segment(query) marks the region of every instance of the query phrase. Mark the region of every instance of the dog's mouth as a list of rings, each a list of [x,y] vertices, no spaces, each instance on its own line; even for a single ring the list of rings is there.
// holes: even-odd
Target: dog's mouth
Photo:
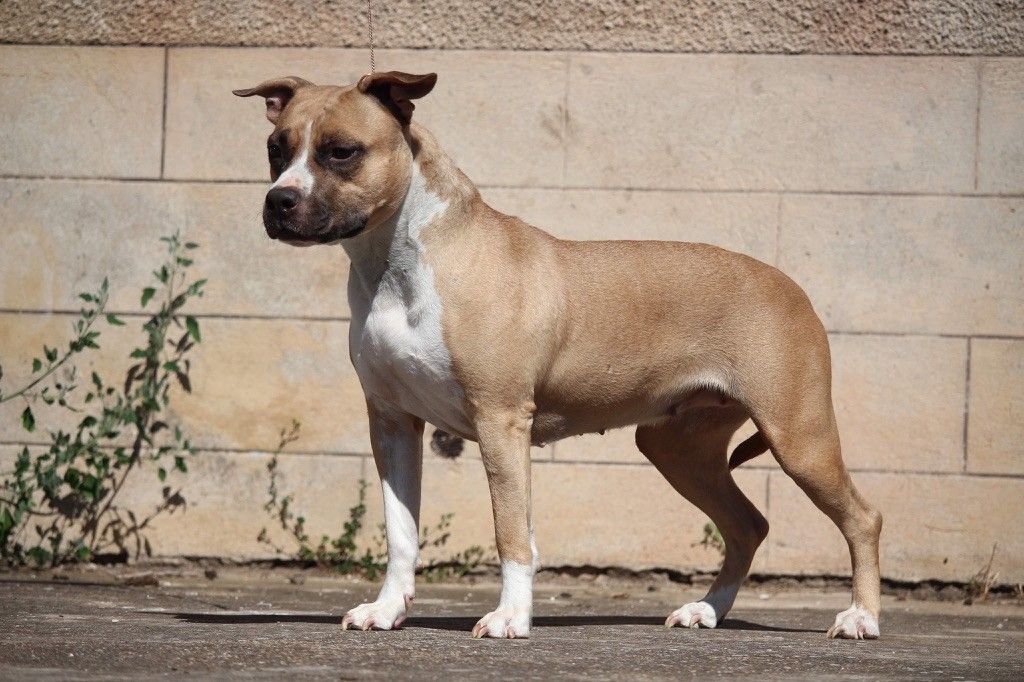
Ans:
[[[299,232],[275,220],[265,220],[266,234],[272,239],[294,246],[304,247],[308,246],[332,244],[357,235],[365,229],[368,220],[363,218],[346,225],[334,226],[329,223],[325,229],[320,229],[310,233]]]

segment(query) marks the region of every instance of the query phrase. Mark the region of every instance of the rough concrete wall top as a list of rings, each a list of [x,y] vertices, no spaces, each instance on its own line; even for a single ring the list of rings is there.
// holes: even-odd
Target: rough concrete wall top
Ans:
[[[385,47],[483,49],[852,54],[957,54],[1024,55],[1024,0],[693,0],[685,3],[678,0],[590,0],[586,2],[557,2],[553,0],[380,0],[374,3],[378,44]],[[0,4],[0,41],[7,43],[292,46],[365,46],[366,21],[364,0],[179,0],[171,3],[163,0],[6,0]]]

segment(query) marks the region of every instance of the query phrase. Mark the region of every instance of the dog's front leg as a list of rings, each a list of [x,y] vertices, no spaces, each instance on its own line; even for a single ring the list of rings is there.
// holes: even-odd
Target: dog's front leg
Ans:
[[[528,637],[530,627],[532,604],[532,582],[537,560],[531,535],[530,510],[530,417],[503,413],[478,420],[477,427],[480,447],[489,485],[494,516],[497,548],[501,564],[502,588],[499,604],[496,609],[479,620],[472,632],[474,637],[518,638]]]
[[[376,601],[358,606],[344,616],[342,623],[344,630],[351,626],[367,630],[372,628],[386,630],[398,627],[405,618],[414,596],[415,571],[419,547],[419,532],[418,528],[421,489],[423,421],[389,406],[367,399],[372,449],[383,491],[388,560],[384,583]]]

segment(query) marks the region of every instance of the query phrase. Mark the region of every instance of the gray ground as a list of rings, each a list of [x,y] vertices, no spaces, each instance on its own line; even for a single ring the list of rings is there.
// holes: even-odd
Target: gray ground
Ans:
[[[846,606],[847,594],[833,590],[785,589],[752,586],[745,590],[729,618],[716,630],[663,629],[662,622],[669,611],[703,593],[697,588],[660,581],[633,581],[548,579],[538,586],[533,630],[529,641],[487,641],[470,639],[468,632],[477,618],[496,604],[496,584],[421,585],[413,615],[399,632],[343,632],[338,625],[345,610],[375,593],[372,584],[308,571],[291,583],[295,570],[221,569],[213,580],[194,568],[158,574],[159,584],[128,586],[102,569],[65,575],[27,572],[0,574],[0,676],[4,679],[77,679],[178,677],[189,676],[272,679],[294,674],[309,678],[489,679],[530,678],[577,679],[749,678],[770,679],[888,678],[911,679],[1020,679],[1024,673],[1024,610],[1021,606],[886,600],[881,641],[869,642],[829,641],[823,633],[837,611]]]

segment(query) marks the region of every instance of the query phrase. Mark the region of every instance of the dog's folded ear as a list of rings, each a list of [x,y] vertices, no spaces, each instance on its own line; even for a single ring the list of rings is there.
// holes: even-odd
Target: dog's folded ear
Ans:
[[[406,125],[411,121],[414,105],[410,100],[420,98],[428,94],[436,83],[437,77],[435,73],[416,75],[395,71],[371,73],[362,77],[356,85],[359,91],[373,96],[394,114],[402,125]]]
[[[247,97],[256,95],[266,98],[266,116],[272,123],[276,123],[282,112],[294,95],[296,91],[304,87],[314,85],[310,81],[294,76],[289,76],[265,81],[252,88],[246,89],[232,90],[233,94],[240,97]]]

